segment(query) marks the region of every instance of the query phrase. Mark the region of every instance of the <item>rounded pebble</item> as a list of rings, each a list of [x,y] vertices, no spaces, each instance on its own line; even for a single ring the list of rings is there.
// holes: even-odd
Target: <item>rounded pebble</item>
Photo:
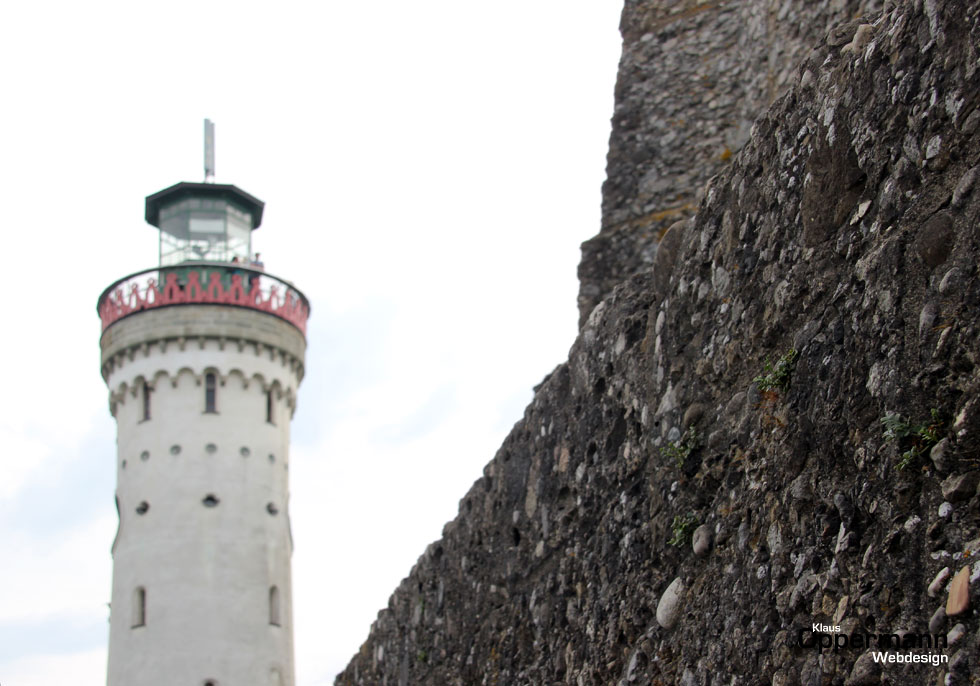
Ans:
[[[682,597],[684,590],[683,580],[679,577],[674,579],[664,592],[658,603],[656,614],[657,621],[663,628],[670,629],[676,624],[679,618],[682,607]]]
[[[927,592],[930,597],[938,597],[950,575],[950,571],[949,567],[944,567],[936,576],[929,586]]]
[[[950,647],[961,639],[966,632],[966,628],[964,624],[958,622],[947,635],[947,642]]]
[[[954,577],[950,585],[948,598],[944,613],[948,616],[955,616],[965,611],[969,606],[969,582],[970,570],[969,566],[964,566]]]
[[[701,556],[707,554],[711,547],[712,543],[712,533],[710,528],[705,524],[701,524],[694,532],[692,538],[692,545],[693,551],[696,555]]]

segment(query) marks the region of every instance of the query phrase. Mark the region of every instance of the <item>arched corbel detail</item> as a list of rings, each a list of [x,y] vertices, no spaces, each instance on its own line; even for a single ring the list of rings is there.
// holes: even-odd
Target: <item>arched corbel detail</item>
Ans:
[[[149,381],[151,391],[152,390],[156,390],[158,384],[162,384],[161,385],[170,379],[170,375],[168,371],[164,369],[160,369],[153,373],[150,383]],[[161,377],[164,379],[161,381]]]
[[[118,386],[116,390],[110,393],[110,402],[118,405],[125,404],[126,396],[129,389],[129,383],[124,382]]]
[[[195,386],[199,386],[201,383],[197,375],[191,367],[183,366],[177,370],[175,374],[171,376],[171,383],[173,388],[177,388],[181,377],[186,374],[194,381]]]
[[[139,390],[146,381],[145,377],[142,375],[137,375],[132,381],[132,385],[128,388],[130,396],[135,398],[137,395]]]
[[[233,375],[238,376],[241,380],[243,389],[247,389],[249,385],[250,380],[242,370],[238,368],[233,368],[228,371],[226,378],[230,380]]]
[[[281,400],[284,395],[283,385],[279,379],[274,379],[267,387],[267,392],[273,393],[276,400]]]

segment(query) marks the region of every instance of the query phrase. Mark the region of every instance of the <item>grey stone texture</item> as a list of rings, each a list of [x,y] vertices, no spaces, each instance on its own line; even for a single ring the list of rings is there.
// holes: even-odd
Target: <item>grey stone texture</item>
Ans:
[[[836,3],[842,22],[805,52],[802,65],[783,80],[788,89],[754,124],[732,158],[708,184],[695,216],[672,226],[671,258],[621,281],[587,316],[567,361],[545,378],[522,419],[460,504],[460,510],[394,593],[337,685],[752,684],[938,683],[946,670],[956,683],[970,683],[978,641],[961,639],[948,665],[870,664],[864,648],[822,653],[796,643],[814,622],[840,625],[843,632],[926,632],[941,601],[928,592],[942,568],[972,567],[980,540],[980,496],[958,487],[963,500],[942,518],[943,483],[969,483],[980,453],[980,198],[971,179],[980,160],[980,1],[888,1],[880,16],[850,21],[848,3]],[[627,48],[619,99],[654,70],[670,36],[652,31],[631,1],[623,17]],[[643,207],[633,166],[612,162],[606,214]],[[714,531],[713,546],[698,557],[690,544],[671,545],[679,522],[693,521]],[[717,3],[692,16],[710,18],[797,3]],[[703,439],[680,461],[665,448],[681,436],[685,419]],[[662,595],[676,578],[682,585],[666,629],[656,620]],[[690,50],[679,31],[668,49],[697,65],[701,47]],[[632,44],[651,32],[657,44],[643,65]],[[980,620],[972,605],[955,618],[972,638]],[[636,116],[662,117],[658,101],[633,109]],[[926,303],[936,303],[931,326],[919,326]],[[690,78],[662,82],[679,91],[691,88]],[[719,27],[735,42],[748,28]],[[636,149],[639,168],[657,151]],[[942,461],[929,452],[942,439]]]
[[[117,356],[131,353],[151,344],[185,345],[191,339],[215,339],[233,345],[241,343],[257,344],[289,358],[291,364],[297,367],[300,381],[303,376],[306,345],[305,337],[296,327],[275,315],[242,307],[204,304],[183,304],[137,312],[115,322],[104,331],[100,341],[103,378],[107,378],[110,366]]]
[[[626,0],[622,21],[623,50],[619,71],[602,204],[601,233],[584,243],[579,268],[580,290],[578,300],[581,325],[598,302],[629,276],[650,269],[665,231],[675,222],[694,215],[705,182],[729,164],[732,154],[746,142],[753,122],[798,76],[796,68],[811,48],[838,22],[853,19],[881,9],[879,0]],[[852,40],[847,30],[830,38],[837,48]]]

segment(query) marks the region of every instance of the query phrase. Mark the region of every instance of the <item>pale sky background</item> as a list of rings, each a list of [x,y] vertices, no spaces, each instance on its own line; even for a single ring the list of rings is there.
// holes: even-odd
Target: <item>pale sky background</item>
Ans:
[[[579,243],[597,233],[617,60],[622,0],[586,0],[233,2],[129,2],[7,2],[0,21],[0,198],[4,227],[4,380],[0,410],[0,684],[7,686],[97,686],[105,683],[114,509],[115,428],[99,369],[97,297],[114,279],[157,263],[157,231],[143,222],[144,196],[177,182],[202,180],[202,118],[216,121],[217,182],[235,184],[266,202],[263,226],[252,236],[269,272],[294,281],[312,302],[305,377],[292,427],[291,474],[296,663],[299,686],[327,686],[361,645],[377,612],[426,547],[456,514],[459,502],[531,399],[532,387],[565,358],[575,334]]]

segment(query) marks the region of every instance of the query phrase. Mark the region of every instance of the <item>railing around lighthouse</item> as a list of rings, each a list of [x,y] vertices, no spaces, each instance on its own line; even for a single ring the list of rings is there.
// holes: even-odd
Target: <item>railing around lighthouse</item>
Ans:
[[[131,314],[159,307],[195,304],[216,304],[249,308],[274,315],[294,325],[305,335],[310,308],[307,298],[291,284],[272,275],[237,264],[220,262],[187,262],[172,266],[149,269],[131,274],[118,280],[104,290],[99,299],[97,307],[104,331],[115,322]]]

